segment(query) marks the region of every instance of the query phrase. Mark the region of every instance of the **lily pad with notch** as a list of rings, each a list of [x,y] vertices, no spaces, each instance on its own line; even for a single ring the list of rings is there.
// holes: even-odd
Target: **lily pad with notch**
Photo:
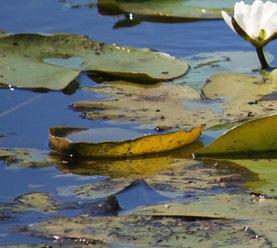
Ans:
[[[275,70],[271,73],[259,76],[252,76],[244,74],[234,73],[222,73],[214,75],[207,79],[202,91],[202,98],[208,101],[222,102],[222,109],[221,118],[227,120],[234,122],[246,120],[252,118],[256,118],[274,114],[276,114],[277,101],[273,98],[265,98],[277,91],[277,83]]]
[[[164,81],[179,77],[185,74],[188,69],[188,65],[184,62],[178,60],[164,53],[155,52],[148,49],[139,49],[119,46],[114,44],[110,45],[90,40],[88,37],[79,35],[61,33],[59,34],[46,35],[38,34],[8,34],[0,36],[0,61],[1,65],[0,72],[0,83],[22,88],[38,88],[54,90],[59,90],[63,89],[68,85],[79,75],[80,71],[86,71],[99,73],[103,73],[119,77],[137,80],[146,83],[151,83],[159,81]]]

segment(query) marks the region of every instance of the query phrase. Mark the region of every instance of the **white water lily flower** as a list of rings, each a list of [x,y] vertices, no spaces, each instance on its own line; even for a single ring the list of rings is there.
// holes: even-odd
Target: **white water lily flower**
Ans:
[[[243,1],[237,2],[234,7],[234,16],[232,17],[228,15],[225,11],[222,11],[223,18],[230,28],[244,38],[252,43],[253,46],[257,48],[265,46],[268,42],[272,40],[277,38],[277,3],[269,2],[271,1],[264,2],[260,0],[255,0],[252,5],[245,4]]]

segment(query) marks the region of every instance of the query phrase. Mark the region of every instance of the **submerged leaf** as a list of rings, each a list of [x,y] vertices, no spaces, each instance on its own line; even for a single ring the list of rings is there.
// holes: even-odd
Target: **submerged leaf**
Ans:
[[[68,128],[58,127],[49,128],[49,138],[51,146],[54,150],[63,153],[75,155],[78,157],[127,157],[162,152],[168,151],[180,148],[193,142],[200,136],[203,128],[201,126],[193,128],[189,131],[181,130],[175,132],[145,135],[135,132],[136,133],[123,129],[116,129],[116,130],[107,128],[97,129]],[[121,139],[119,140],[115,140],[115,135]]]
[[[206,156],[218,156],[220,155],[233,156],[232,154],[240,153],[245,154],[249,154],[272,152],[276,153],[277,149],[277,129],[275,128],[277,125],[277,115],[269,116],[252,120],[239,125],[233,128],[224,134],[212,143],[196,152],[195,155]]]
[[[37,149],[29,149],[15,148],[13,149],[0,149],[0,160],[4,160],[6,164],[10,167],[14,166],[21,167],[42,167],[46,166],[53,165],[55,159],[48,155],[48,152],[36,150]]]
[[[27,88],[45,88],[55,90],[63,89],[78,76],[80,71],[88,71],[106,73],[115,76],[134,79],[147,82],[154,81],[167,80],[181,76],[187,71],[188,65],[166,54],[152,51],[148,49],[138,49],[118,46],[114,44],[110,45],[93,41],[84,36],[65,34],[46,35],[36,34],[17,34],[13,35],[4,35],[0,37],[0,61],[1,65],[0,72],[0,83],[13,86]]]
[[[239,73],[250,74],[254,71],[258,71],[260,67],[259,61],[255,52],[237,51],[231,51],[224,52],[201,53],[184,58],[189,64],[191,68],[187,74],[181,79],[175,80],[185,84],[197,89],[201,89],[206,80],[213,75],[218,74],[227,73]],[[269,62],[273,60],[273,55],[269,53],[265,53],[266,57]]]
[[[86,184],[79,186],[70,186],[62,187],[58,188],[59,195],[64,196],[68,196],[73,197],[73,196],[84,199],[89,199],[91,200],[100,199],[114,195],[122,190],[132,183],[132,179],[125,178],[124,180],[120,179],[106,180],[91,184]]]

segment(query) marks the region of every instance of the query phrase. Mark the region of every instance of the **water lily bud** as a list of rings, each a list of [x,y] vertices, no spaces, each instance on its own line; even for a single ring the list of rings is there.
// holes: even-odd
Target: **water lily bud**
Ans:
[[[269,2],[271,1],[264,2],[260,0],[255,0],[252,5],[245,4],[243,1],[237,2],[234,7],[234,16],[232,17],[222,10],[222,14],[223,18],[230,28],[244,38],[250,42],[255,47],[262,47],[272,40],[277,38],[277,3]]]

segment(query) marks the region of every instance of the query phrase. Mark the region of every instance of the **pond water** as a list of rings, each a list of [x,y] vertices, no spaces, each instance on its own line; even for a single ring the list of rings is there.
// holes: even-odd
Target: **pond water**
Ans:
[[[10,33],[34,32],[44,33],[65,32],[88,35],[92,39],[108,43],[114,43],[134,47],[146,47],[161,51],[177,57],[182,58],[205,52],[226,51],[252,51],[252,47],[234,34],[221,20],[209,21],[201,21],[186,23],[157,23],[142,21],[139,25],[126,28],[113,28],[116,23],[121,20],[123,16],[103,16],[98,13],[97,7],[91,8],[82,5],[77,8],[72,8],[62,1],[54,0],[45,1],[39,0],[14,0],[10,1],[2,1],[0,11],[0,28]],[[16,89],[2,89],[0,93],[0,147],[9,148],[33,148],[49,152],[48,139],[48,127],[53,126],[79,126],[87,128],[100,128],[112,126],[116,130],[123,127],[134,130],[137,125],[94,121],[83,119],[78,112],[71,111],[70,105],[75,101],[87,99],[101,99],[101,96],[87,91],[79,90],[70,95],[59,92],[39,92]],[[64,196],[59,192],[60,188],[75,187],[84,184],[91,184],[105,180],[109,177],[109,173],[94,173],[87,170],[82,174],[82,169],[76,173],[68,167],[64,170],[55,163],[51,166],[39,168],[23,168],[15,166],[8,167],[0,160],[0,202],[5,203],[12,202],[16,196],[32,192],[48,192],[62,203],[78,201],[72,196]],[[0,244],[39,243],[47,239],[28,236],[12,232],[17,226],[27,224],[48,218],[52,214],[44,214],[36,212],[17,215],[0,223]],[[130,188],[127,192],[123,191],[118,196],[119,201],[128,211],[140,205],[155,203],[175,198],[169,198],[151,191],[142,183]],[[70,216],[82,211],[87,200],[81,199],[78,203],[80,207],[59,212],[60,216]],[[83,87],[98,85],[84,73],[79,76],[78,81]],[[211,130],[204,135],[202,141],[206,144],[225,130]],[[277,53],[276,43],[267,47],[267,50],[274,54]],[[221,190],[218,188],[214,188],[209,194]],[[193,105],[193,103],[187,101],[186,105]],[[236,190],[230,186],[227,190]],[[186,153],[183,157],[190,157]],[[211,106],[212,109],[218,106]]]

